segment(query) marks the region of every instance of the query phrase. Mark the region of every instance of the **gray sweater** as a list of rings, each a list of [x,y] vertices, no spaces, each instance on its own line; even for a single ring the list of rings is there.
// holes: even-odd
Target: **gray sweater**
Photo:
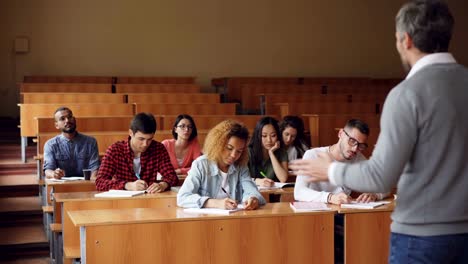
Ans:
[[[334,176],[336,184],[362,192],[387,192],[396,185],[398,194],[397,204],[392,217],[392,232],[410,235],[423,236],[468,233],[468,71],[464,66],[454,63],[428,65],[417,72],[411,77],[401,83],[390,92],[385,102],[381,118],[381,130],[376,147],[370,160],[355,164],[336,164]]]

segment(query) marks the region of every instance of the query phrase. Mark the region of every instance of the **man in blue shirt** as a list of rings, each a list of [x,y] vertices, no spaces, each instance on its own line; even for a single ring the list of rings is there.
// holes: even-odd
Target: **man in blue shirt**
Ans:
[[[83,175],[83,169],[88,169],[92,171],[91,178],[93,181],[96,177],[97,171],[99,167],[99,160],[98,147],[95,138],[78,133],[76,129],[76,120],[71,110],[66,107],[60,107],[54,112],[55,125],[62,133],[47,141],[44,147],[44,171],[46,178],[52,178],[59,179],[63,177],[74,176],[79,176]]]

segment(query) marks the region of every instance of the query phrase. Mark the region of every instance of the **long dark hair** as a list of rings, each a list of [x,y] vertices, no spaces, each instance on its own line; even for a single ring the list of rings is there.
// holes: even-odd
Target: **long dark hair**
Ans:
[[[249,166],[251,170],[251,173],[253,173],[252,177],[256,177],[260,172],[258,168],[263,162],[263,156],[262,135],[262,130],[265,125],[272,125],[275,130],[277,134],[277,137],[280,143],[280,148],[285,147],[280,134],[280,130],[278,125],[278,121],[272,117],[267,116],[262,118],[258,121],[254,130],[253,135],[249,143],[248,147],[250,156],[249,159]]]
[[[305,152],[308,148],[308,144],[306,142],[304,132],[304,125],[303,121],[300,117],[296,116],[285,116],[279,125],[282,138],[283,131],[288,127],[291,127],[297,130],[297,135],[295,139],[292,144],[296,149],[298,154],[297,158],[302,158]]]

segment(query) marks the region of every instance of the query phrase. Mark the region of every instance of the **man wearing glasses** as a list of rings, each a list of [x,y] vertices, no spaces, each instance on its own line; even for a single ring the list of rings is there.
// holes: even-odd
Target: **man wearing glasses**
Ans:
[[[339,141],[335,144],[330,146],[315,148],[309,150],[305,152],[303,159],[315,159],[318,153],[323,152],[327,153],[334,161],[350,163],[358,162],[366,159],[362,153],[368,146],[366,142],[369,134],[369,126],[364,122],[357,119],[351,119],[346,123],[345,127],[338,132]],[[294,193],[295,200],[302,201],[311,201],[324,202],[334,204],[350,203],[351,199],[349,195],[352,190],[334,185],[329,182],[310,182],[310,176],[297,175]],[[359,202],[369,202],[384,199],[389,193],[362,193],[356,200]]]

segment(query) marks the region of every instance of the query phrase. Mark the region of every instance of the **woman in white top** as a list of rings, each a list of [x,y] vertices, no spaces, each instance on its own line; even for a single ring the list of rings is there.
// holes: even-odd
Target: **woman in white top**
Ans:
[[[285,116],[279,125],[282,138],[288,154],[289,161],[302,158],[304,154],[309,148],[306,142],[304,134],[304,125],[303,121],[300,117],[296,116]]]

